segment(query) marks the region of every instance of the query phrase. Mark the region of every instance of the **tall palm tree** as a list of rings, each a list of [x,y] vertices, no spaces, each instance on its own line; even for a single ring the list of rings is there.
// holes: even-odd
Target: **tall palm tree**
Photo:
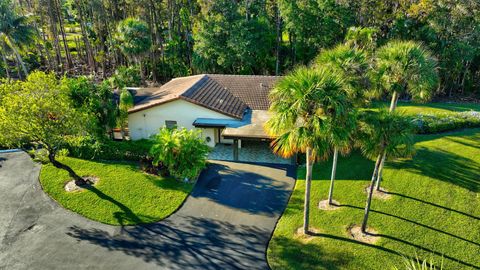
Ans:
[[[338,108],[344,107],[347,102],[348,98],[344,90],[344,81],[333,71],[326,69],[309,69],[302,66],[279,81],[270,94],[272,118],[266,123],[265,129],[274,139],[271,144],[273,151],[284,157],[289,157],[297,153],[306,153],[306,172],[304,214],[303,233],[309,233],[310,190],[311,186],[313,163],[317,160],[327,158],[329,153],[329,144],[328,139],[325,135],[330,128],[329,115],[335,115]]]
[[[332,49],[328,49],[321,52],[314,61],[314,67],[328,68],[333,70],[346,81],[344,90],[349,98],[349,104],[342,108],[336,110],[341,113],[331,117],[332,123],[332,128],[329,133],[330,142],[334,150],[330,185],[328,199],[328,204],[333,205],[333,192],[339,151],[346,155],[350,150],[351,136],[355,130],[356,122],[356,114],[357,108],[363,106],[367,101],[367,96],[364,91],[367,82],[365,75],[368,65],[365,53],[361,50],[355,48],[348,45],[338,45]]]
[[[393,157],[404,157],[413,153],[413,139],[411,123],[402,115],[384,110],[378,112],[368,111],[363,112],[359,126],[358,138],[357,143],[363,154],[370,158],[377,158],[372,176],[368,194],[362,226],[362,232],[366,233],[368,218],[374,189],[375,181],[378,176],[381,161],[384,154]]]
[[[437,62],[432,55],[430,51],[424,48],[420,43],[412,41],[390,41],[377,51],[374,65],[375,67],[372,73],[374,82],[376,82],[375,93],[379,96],[386,93],[391,95],[390,112],[393,112],[396,108],[399,97],[404,94],[409,94],[414,101],[426,102],[431,98],[438,84],[439,80],[437,69]],[[380,184],[386,156],[383,152],[378,174],[376,188],[380,191]]]
[[[13,6],[9,0],[0,1],[0,48],[5,51],[7,48],[12,51],[16,60],[20,65],[25,76],[28,76],[28,71],[19,51],[21,47],[30,44],[34,39],[36,34],[33,27],[29,25],[27,17],[16,14],[12,8]]]

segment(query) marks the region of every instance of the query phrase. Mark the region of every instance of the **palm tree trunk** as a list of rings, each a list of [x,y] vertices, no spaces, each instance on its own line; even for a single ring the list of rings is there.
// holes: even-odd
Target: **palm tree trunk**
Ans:
[[[365,208],[363,222],[362,221],[361,232],[366,233],[367,224],[369,215],[370,208],[374,190],[374,186],[378,171],[382,157],[380,154],[377,158],[369,189],[367,200]]]
[[[0,52],[0,53],[2,57],[2,59],[4,63],[6,74],[7,78],[9,79],[11,78],[10,75],[8,64],[8,62],[3,52]]]
[[[392,97],[389,111],[392,112],[396,109],[398,101],[399,96],[397,91],[394,91]]]
[[[336,171],[338,158],[338,149],[336,146],[334,150],[334,155],[333,159],[331,177],[331,181],[329,191],[328,202],[331,206],[333,202],[333,197],[334,183],[336,175]]]
[[[10,47],[14,53],[16,58],[18,62],[22,68],[22,70],[26,77],[27,75],[28,77],[28,71],[19,52],[12,40],[9,38]]]
[[[382,178],[383,169],[386,157],[386,152],[384,149],[382,159],[379,167],[378,174],[376,182],[376,190],[379,191],[380,191],[380,186]]]
[[[311,158],[311,154],[312,150],[309,146],[306,151],[306,176],[305,189],[304,210],[303,234],[308,234],[309,230],[309,220],[310,200],[310,195],[311,185],[312,175],[313,163]]]

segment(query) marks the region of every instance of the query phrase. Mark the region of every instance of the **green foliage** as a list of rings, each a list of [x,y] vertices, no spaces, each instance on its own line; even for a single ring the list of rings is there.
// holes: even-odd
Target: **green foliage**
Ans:
[[[421,260],[418,256],[415,258],[404,258],[404,266],[400,268],[395,266],[394,268],[393,266],[393,270],[442,270],[443,268],[443,259],[440,267],[437,267],[435,261],[431,258],[432,259],[427,259]]]
[[[369,87],[366,74],[369,67],[369,63],[367,59],[367,55],[364,51],[348,45],[338,45],[331,49],[322,50],[314,61],[314,67],[321,67],[335,69],[340,75],[347,82],[350,87],[347,92],[352,101],[352,103],[358,106],[365,105],[368,101],[366,89]]]
[[[296,153],[305,153],[307,148],[311,148],[314,157],[318,159],[324,158],[328,155],[330,143],[338,144],[345,142],[346,130],[335,123],[337,121],[348,122],[350,112],[347,108],[350,104],[347,92],[348,86],[340,76],[333,70],[325,68],[311,69],[301,67],[279,81],[271,92],[271,105],[270,110],[273,114],[266,124],[266,128],[270,134],[276,138],[272,143],[273,151],[284,157],[289,157]]]
[[[161,162],[168,170],[171,175],[180,179],[193,179],[197,177],[206,164],[206,159],[209,152],[209,148],[201,137],[201,131],[197,130],[175,129],[171,129],[163,127],[155,137],[155,142],[151,149],[150,153],[154,158],[153,163],[156,167]]]
[[[376,51],[375,66],[372,73],[373,82],[376,82],[377,90],[379,94],[386,92],[390,94],[396,92],[399,94],[410,94],[413,100],[422,101],[428,101],[437,87],[439,78],[436,69],[436,61],[428,50],[423,47],[420,43],[411,41],[391,41]]]
[[[132,87],[141,85],[140,69],[136,66],[121,66],[116,69],[114,73],[108,80],[108,81],[113,88],[118,89],[122,89],[126,87]]]
[[[106,131],[114,127],[115,123],[116,107],[114,103],[113,94],[112,90],[106,82],[96,85],[91,79],[84,76],[81,76],[77,78],[68,78],[64,77],[61,82],[65,92],[67,92],[75,108],[87,112],[91,117],[87,124],[88,124],[95,134],[99,137],[105,137]]]
[[[347,32],[345,36],[345,44],[351,47],[368,51],[373,51],[377,45],[377,41],[378,29],[371,27],[350,27]]]
[[[345,34],[348,28],[354,24],[354,19],[352,10],[346,5],[341,4],[339,1],[329,0],[303,0],[299,1],[283,0],[278,0],[278,4],[280,12],[285,24],[285,29],[290,35],[292,39],[290,40],[294,50],[296,61],[304,63],[310,62],[321,48],[328,48],[343,40]]]
[[[209,2],[208,4],[206,0],[202,11],[203,15],[197,26],[197,30],[194,37],[195,41],[193,63],[196,69],[200,72],[244,74],[262,74],[267,73],[273,69],[273,58],[270,53],[273,46],[274,39],[272,27],[266,17],[254,8],[258,3],[252,2],[250,6],[246,10],[242,9],[243,3],[226,0]]]
[[[126,89],[122,89],[120,93],[119,104],[119,113],[117,121],[117,124],[122,128],[124,128],[128,126],[128,110],[134,106],[134,100],[132,94]]]
[[[5,83],[2,88],[8,89],[2,99],[2,105],[0,108],[0,144],[4,144],[10,146],[18,146],[25,142],[34,142],[38,143],[50,151],[54,152],[60,149],[65,143],[66,136],[78,135],[86,132],[85,124],[88,119],[87,115],[74,107],[67,91],[61,86],[61,82],[55,78],[53,73],[33,72],[27,77],[26,81],[17,83]]]
[[[50,164],[44,165],[40,173],[40,182],[44,191],[62,206],[89,219],[112,225],[130,225],[156,222],[168,216],[178,208],[187,197],[193,186],[187,183],[180,183],[172,179],[149,175],[139,170],[137,163],[119,162],[104,162],[84,160],[72,158],[60,158],[61,161],[75,169],[79,174],[98,177],[99,182],[88,189],[77,192],[65,192],[64,188],[65,182],[69,180],[69,176],[63,171],[57,169]]]
[[[152,140],[124,141],[117,141],[105,140],[101,141],[91,136],[80,136],[76,137],[68,137],[66,147],[69,151],[69,156],[85,159],[122,161],[139,161],[148,156],[149,151],[153,144]]]
[[[370,158],[375,158],[385,150],[388,157],[405,157],[411,155],[413,152],[413,126],[409,118],[397,113],[384,110],[377,111],[365,111],[361,114],[358,131],[356,139],[356,143],[364,155]]]
[[[152,44],[152,43],[148,27],[145,22],[137,19],[132,18],[128,18],[118,23],[117,31],[115,37],[117,43],[122,52],[128,57],[135,58],[140,56],[148,52]]]

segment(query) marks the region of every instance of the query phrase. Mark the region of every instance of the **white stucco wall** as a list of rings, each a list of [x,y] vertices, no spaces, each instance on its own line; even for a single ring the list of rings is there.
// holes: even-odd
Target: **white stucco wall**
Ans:
[[[196,128],[191,124],[198,118],[234,119],[233,118],[198,105],[182,100],[174,100],[176,101],[169,102],[147,109],[129,114],[128,119],[129,132],[132,140],[136,140],[149,137],[157,133],[159,129],[165,125],[165,121],[168,120],[177,121],[177,126],[189,129]],[[211,139],[208,144],[213,147],[215,144],[215,129],[211,128],[200,129],[203,131],[203,137],[210,137]]]

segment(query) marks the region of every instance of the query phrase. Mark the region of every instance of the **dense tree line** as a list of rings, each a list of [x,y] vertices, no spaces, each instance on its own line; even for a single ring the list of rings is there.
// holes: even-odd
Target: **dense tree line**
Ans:
[[[36,69],[52,70],[60,74],[94,74],[97,79],[106,78],[121,66],[140,65],[142,78],[148,81],[163,82],[173,77],[201,73],[265,74],[284,74],[297,65],[310,63],[320,51],[343,41],[348,29],[352,27],[368,27],[375,30],[376,44],[381,45],[393,39],[422,41],[433,53],[438,60],[441,83],[438,90],[445,95],[467,96],[480,93],[480,2],[473,0],[413,0],[397,1],[363,0],[356,1],[334,0],[161,0],[0,0],[0,45],[2,61],[0,76],[23,78],[27,72]],[[122,29],[128,33],[125,23],[127,19],[141,22],[137,34],[144,33],[145,50],[130,55],[122,46]]]

